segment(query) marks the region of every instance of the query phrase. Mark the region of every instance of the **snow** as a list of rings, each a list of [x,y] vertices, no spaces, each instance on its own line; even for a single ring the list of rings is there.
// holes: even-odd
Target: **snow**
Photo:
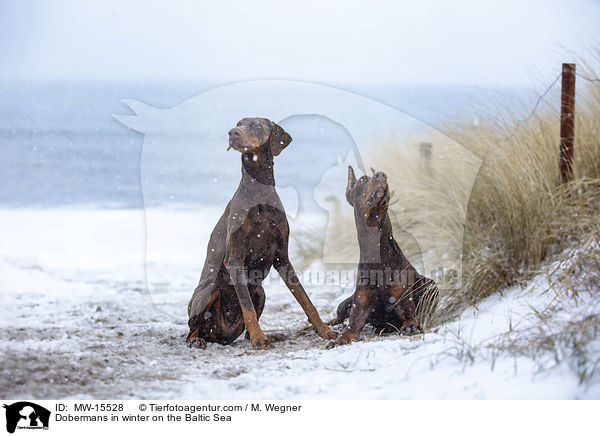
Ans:
[[[541,274],[526,286],[509,288],[464,312],[460,318],[424,335],[409,337],[393,335],[379,337],[367,328],[360,342],[327,350],[326,343],[308,328],[305,316],[291,294],[275,275],[271,275],[265,288],[268,300],[260,323],[265,331],[285,331],[289,338],[266,351],[254,351],[242,336],[231,347],[210,343],[205,351],[185,347],[187,302],[199,277],[208,237],[218,216],[218,211],[170,210],[104,210],[56,209],[48,210],[0,210],[0,225],[6,232],[0,244],[0,391],[3,397],[26,398],[297,399],[600,399],[600,383],[581,384],[568,357],[555,364],[551,352],[540,351],[538,357],[494,352],[494,345],[539,325],[535,312],[546,310],[557,323],[584,316],[596,307],[591,294],[568,299],[557,299],[564,290],[550,288],[547,275]],[[352,287],[303,283],[323,318],[330,318],[339,302],[352,292]],[[151,219],[154,230],[166,225],[178,229],[167,246],[155,240],[146,260],[145,223]],[[600,342],[595,338],[590,349],[600,351]],[[180,245],[178,253],[166,248]]]

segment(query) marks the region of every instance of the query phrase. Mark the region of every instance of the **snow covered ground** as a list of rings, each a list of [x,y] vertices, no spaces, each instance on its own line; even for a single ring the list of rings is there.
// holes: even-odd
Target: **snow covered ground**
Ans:
[[[145,213],[139,210],[106,210],[54,209],[50,210],[0,210],[0,226],[3,231],[0,248],[0,397],[21,398],[288,399],[600,399],[600,383],[597,375],[580,384],[576,356],[558,356],[550,349],[539,349],[535,357],[499,351],[505,344],[521,340],[524,333],[540,330],[540,313],[544,313],[546,326],[561,325],[575,319],[585,319],[598,311],[592,295],[582,294],[575,298],[559,298],[564,289],[548,289],[549,276],[542,274],[525,287],[515,287],[490,298],[455,321],[425,335],[410,338],[394,335],[379,337],[366,330],[363,342],[326,351],[326,342],[307,329],[304,314],[287,289],[275,278],[266,286],[267,304],[260,322],[264,330],[286,331],[290,339],[266,351],[254,351],[243,337],[229,347],[210,343],[206,350],[188,349],[183,342],[186,332],[186,306],[200,273],[207,238],[217,217],[217,211],[150,211],[148,215],[154,229],[166,226],[179,229],[168,245],[183,247],[176,254],[159,245],[148,251],[147,276],[145,257]],[[351,287],[304,285],[323,318],[329,318],[344,295],[349,295]],[[600,353],[600,341],[596,338],[587,346],[597,360]]]

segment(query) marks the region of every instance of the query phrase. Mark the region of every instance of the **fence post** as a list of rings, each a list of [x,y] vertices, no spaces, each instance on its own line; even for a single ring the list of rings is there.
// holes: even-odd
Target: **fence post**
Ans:
[[[569,181],[572,175],[572,170],[574,147],[575,108],[575,86],[576,68],[575,64],[563,63],[562,68],[561,110],[560,125],[560,159],[559,164],[561,183],[565,183]]]

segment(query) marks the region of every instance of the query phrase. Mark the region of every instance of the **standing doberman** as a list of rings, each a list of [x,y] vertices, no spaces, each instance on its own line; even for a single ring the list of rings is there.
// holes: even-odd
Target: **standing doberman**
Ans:
[[[386,174],[373,170],[373,177],[363,176],[357,181],[352,167],[348,167],[348,185],[346,191],[346,200],[353,206],[360,250],[360,256],[355,293],[339,305],[336,318],[328,324],[334,325],[339,324],[350,317],[349,325],[335,341],[330,343],[328,348],[358,340],[361,331],[367,322],[373,325],[377,331],[386,332],[398,331],[404,334],[413,334],[421,329],[416,316],[425,304],[433,304],[438,294],[437,287],[434,281],[419,274],[406,258],[394,238],[388,211],[390,197]]]
[[[289,228],[283,206],[275,189],[275,181],[273,173],[273,157],[278,155],[292,140],[291,136],[275,123],[265,118],[243,118],[229,133],[229,147],[242,153],[242,179],[238,188],[212,233],[208,245],[206,261],[199,282],[188,306],[189,324],[190,331],[186,340],[190,346],[204,347],[207,341],[230,345],[246,328],[253,347],[261,349],[271,346],[271,341],[260,328],[258,321],[265,305],[265,295],[262,283],[273,265],[303,309],[316,332],[324,339],[334,339],[337,335],[324,324],[299,281],[288,256]]]

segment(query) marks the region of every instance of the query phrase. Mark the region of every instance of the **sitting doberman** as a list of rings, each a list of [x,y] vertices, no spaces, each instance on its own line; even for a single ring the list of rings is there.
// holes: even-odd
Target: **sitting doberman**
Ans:
[[[348,326],[337,339],[329,344],[328,348],[358,340],[361,332],[366,323],[370,323],[378,332],[390,332],[395,331],[405,334],[413,334],[421,330],[417,317],[423,305],[433,303],[438,295],[437,286],[434,281],[419,274],[406,258],[394,238],[388,211],[390,197],[386,174],[373,170],[373,177],[363,176],[357,181],[353,169],[348,167],[348,185],[346,191],[346,200],[353,206],[360,250],[356,289],[353,295],[342,302],[337,309],[337,317],[328,323],[334,325],[339,324],[350,318]]]
[[[303,309],[316,332],[324,339],[334,339],[337,335],[324,324],[299,281],[288,256],[289,227],[284,209],[276,190],[273,169],[273,160],[292,140],[291,136],[275,123],[265,118],[243,118],[229,133],[229,147],[242,153],[242,179],[238,188],[212,233],[208,245],[206,259],[199,283],[195,290],[188,306],[189,324],[190,330],[186,340],[190,346],[205,347],[206,342],[215,342],[226,345],[232,343],[245,329],[254,348],[263,349],[271,346],[271,339],[276,340],[278,336],[267,337],[258,324],[265,302],[265,293],[261,284],[273,265]]]

